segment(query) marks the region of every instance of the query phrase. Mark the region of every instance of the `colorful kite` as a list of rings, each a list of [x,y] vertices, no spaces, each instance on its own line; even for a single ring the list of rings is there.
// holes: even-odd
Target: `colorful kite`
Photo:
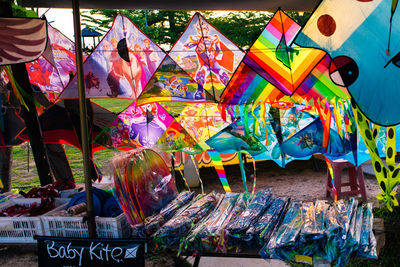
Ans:
[[[204,90],[212,96],[214,101],[219,101],[222,92],[245,54],[242,50],[210,24],[197,12],[192,18],[185,31],[169,52],[169,56],[199,85],[200,90]]]
[[[213,97],[200,85],[183,69],[170,57],[168,55],[161,64],[139,97],[137,101],[139,105],[156,102],[169,102],[173,101],[190,102],[197,102],[212,101]]]
[[[398,11],[392,10],[392,0],[362,1],[338,0],[340,1],[322,1],[310,18],[295,41],[298,45],[319,48],[327,51],[333,59],[330,69],[331,78],[337,84],[347,87],[359,108],[371,122],[384,126],[394,125],[400,123],[400,104],[398,90],[400,83],[398,77],[400,73],[398,48],[400,44],[400,15]],[[387,35],[391,31],[390,37]]]
[[[66,87],[70,80],[75,74],[76,70],[75,55],[75,46],[73,42],[56,29],[49,24],[47,24],[48,37],[46,49],[42,55],[38,59],[28,63],[26,65],[29,77],[31,83],[39,87],[43,92],[50,92],[59,93]],[[84,53],[84,58],[88,57]]]
[[[302,103],[306,101],[321,99],[348,99],[347,90],[334,84],[329,77],[329,70],[330,58],[323,52],[316,49],[300,47],[293,43],[293,38],[300,31],[300,26],[293,20],[286,15],[282,10],[278,10],[250,49],[243,61],[238,68],[224,92],[221,98],[222,104],[250,104],[284,102],[291,102]],[[288,95],[292,98],[284,97]]]
[[[399,53],[396,49],[400,44],[399,12],[396,12],[397,1],[384,0],[374,1],[341,1],[323,1],[314,12],[304,28],[295,41],[300,45],[316,47],[327,51],[333,59],[330,68],[330,76],[336,83],[347,87],[353,99],[352,106],[358,127],[370,153],[377,178],[383,193],[377,197],[385,201],[389,209],[398,204],[392,191],[400,178],[394,161],[395,149],[395,127],[387,127],[388,141],[386,147],[388,168],[385,167],[380,157],[380,152],[377,145],[380,125],[389,126],[400,123],[400,119],[398,115],[400,111],[398,88],[400,84],[398,77],[400,73],[399,66]],[[372,127],[371,122],[376,123]]]
[[[306,78],[316,65],[321,61],[325,54],[324,52],[316,49],[295,46],[292,42],[295,36],[300,29],[300,25],[285,14],[282,10],[278,10],[269,22],[259,37],[250,49],[243,61],[259,73],[264,78],[275,86],[286,95],[292,95],[295,91]]]
[[[84,80],[87,98],[91,98],[95,97],[102,98],[125,98],[136,99],[143,90],[165,56],[165,52],[136,27],[129,19],[121,15],[117,15],[114,20],[111,28],[84,63]],[[67,99],[78,98],[77,79],[76,76],[65,89],[60,96],[61,99]]]
[[[143,147],[147,148],[151,147],[161,151],[170,152],[181,150],[196,153],[201,151],[196,142],[182,127],[161,105],[157,103],[138,105],[134,102],[124,111],[117,116],[108,126],[104,128],[103,132],[96,137],[95,142],[100,145],[112,149],[118,149],[129,150],[133,148],[139,148]]]

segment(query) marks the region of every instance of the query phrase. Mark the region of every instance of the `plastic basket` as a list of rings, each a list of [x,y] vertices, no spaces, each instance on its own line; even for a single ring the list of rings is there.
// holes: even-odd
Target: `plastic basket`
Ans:
[[[71,237],[84,238],[88,237],[88,227],[87,222],[83,222],[83,217],[74,217],[52,216],[48,216],[55,212],[66,208],[66,205],[64,205],[50,212],[45,216],[41,216],[43,227],[44,235],[50,236],[61,237]],[[96,229],[97,234],[98,238],[125,238],[130,236],[131,232],[129,224],[123,212],[119,216],[110,218],[106,217],[95,217]]]
[[[14,244],[15,243],[36,243],[36,240],[34,240],[34,235],[43,235],[43,228],[40,216],[32,217],[25,217],[22,216],[18,217],[0,217],[0,243]],[[26,199],[24,198],[17,198],[15,199],[11,199],[5,202],[0,204],[0,210],[3,210],[16,204],[25,205],[31,206],[34,202],[41,203],[41,199],[35,198]],[[58,207],[65,204],[68,200],[62,199],[55,199],[55,203],[56,207]]]

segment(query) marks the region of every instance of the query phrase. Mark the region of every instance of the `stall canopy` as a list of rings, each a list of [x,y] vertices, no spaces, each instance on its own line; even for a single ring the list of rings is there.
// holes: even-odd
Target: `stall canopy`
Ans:
[[[80,8],[89,9],[155,9],[178,10],[245,10],[274,11],[280,8],[287,11],[312,11],[318,5],[319,1],[317,0],[306,0],[302,1],[296,0],[282,0],[278,1],[274,0],[250,0],[246,1],[240,0],[194,0],[190,1],[180,0],[176,0],[166,1],[162,0],[142,1],[134,1],[116,0],[112,1],[102,0],[79,0]],[[27,7],[72,8],[72,1],[68,0],[24,0],[19,1],[20,5]]]

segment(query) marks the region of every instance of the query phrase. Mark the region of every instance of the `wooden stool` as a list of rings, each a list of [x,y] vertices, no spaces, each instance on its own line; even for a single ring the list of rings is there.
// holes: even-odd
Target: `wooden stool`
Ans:
[[[361,194],[363,202],[367,200],[366,192],[362,168],[360,165],[358,168],[349,162],[344,160],[336,160],[334,161],[330,161],[332,166],[334,178],[334,183],[337,193],[337,199],[341,199],[344,196],[355,196]],[[327,172],[326,197],[329,197],[331,194],[334,195],[333,187],[332,185],[330,172],[328,167]],[[342,171],[344,168],[348,168],[349,182],[345,183],[342,183],[341,178]],[[350,186],[350,191],[342,191],[342,186]]]

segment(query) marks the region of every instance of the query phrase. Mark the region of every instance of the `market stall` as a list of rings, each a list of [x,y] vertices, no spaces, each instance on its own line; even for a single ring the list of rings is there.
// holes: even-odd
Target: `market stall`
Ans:
[[[358,77],[367,77],[362,66],[354,62],[363,56],[345,48],[354,45],[350,35],[358,41],[365,26],[355,27],[351,33],[339,32],[333,43],[335,29],[320,25],[332,25],[332,16],[319,17],[321,9],[337,14],[339,8],[323,1],[303,28],[279,8],[253,45],[245,52],[225,36],[199,13],[194,14],[186,29],[168,53],[164,51],[127,18],[121,15],[116,16],[111,28],[83,64],[80,34],[79,1],[72,1],[75,18],[76,75],[70,70],[67,84],[63,79],[49,81],[49,87],[43,86],[40,90],[60,89],[57,102],[52,106],[58,108],[72,99],[79,99],[79,131],[70,136],[71,129],[57,141],[73,143],[82,150],[85,174],[85,192],[75,194],[70,200],[54,199],[51,190],[43,189],[48,196],[34,202],[24,202],[20,208],[19,199],[12,199],[0,204],[2,215],[12,218],[18,207],[17,219],[10,219],[14,228],[19,224],[41,228],[33,231],[22,229],[22,236],[44,235],[60,238],[90,237],[100,251],[108,248],[107,239],[135,237],[135,249],[118,243],[115,247],[121,257],[130,258],[131,252],[140,248],[141,256],[147,249],[157,251],[172,247],[179,254],[207,254],[224,255],[243,252],[269,259],[294,260],[301,256],[324,259],[339,266],[345,265],[351,257],[377,258],[371,203],[359,203],[356,198],[337,199],[331,160],[342,159],[357,167],[371,158],[382,193],[378,197],[390,209],[398,205],[394,191],[399,182],[399,170],[395,163],[397,118],[392,112],[398,104],[385,105],[385,113],[372,106],[356,81]],[[296,159],[308,159],[316,153],[322,154],[327,163],[334,200],[296,201],[275,196],[266,188],[257,189],[256,161],[272,160],[282,167]],[[174,152],[186,153],[190,157],[203,153],[208,155],[218,174],[224,193],[206,192],[196,195],[191,191],[183,175],[188,191],[178,192],[173,175],[158,152],[169,153],[174,163]],[[91,158],[93,150],[105,148],[131,151],[112,159],[114,189],[104,193],[92,187],[93,169]],[[105,112],[96,118],[96,111],[86,98],[127,98],[134,102],[113,120]],[[398,20],[395,6],[390,7],[388,0],[367,6],[350,6],[380,23],[381,10],[391,10],[390,25],[373,24],[378,28],[390,26],[392,42],[397,42],[399,28],[392,27],[392,20]],[[222,161],[223,155],[237,153],[244,188],[243,193],[232,192]],[[391,91],[396,84],[394,70],[389,67],[389,79],[377,83]],[[398,64],[398,57],[391,55],[389,42],[384,59],[387,67],[389,63]],[[8,79],[14,90],[19,90],[12,70],[5,68]],[[252,175],[246,172],[243,158],[253,161]],[[41,124],[49,123],[50,108],[39,117]],[[322,48],[334,56],[342,44],[342,52],[350,56],[331,58]],[[48,251],[52,251],[55,240],[43,238]],[[361,25],[366,18],[354,15],[354,25]],[[40,216],[36,216],[36,206],[47,207]],[[253,187],[248,191],[247,179],[253,179]],[[77,119],[71,117],[73,128],[77,128]],[[379,158],[387,154],[387,166]],[[367,49],[382,50],[381,44]],[[61,247],[54,258],[62,258]],[[113,213],[120,206],[124,212]],[[58,197],[61,188],[54,190]],[[72,113],[66,106],[65,114]],[[26,5],[33,5],[28,1],[22,1]],[[45,57],[43,63],[52,61]],[[7,226],[3,227],[8,238]]]

